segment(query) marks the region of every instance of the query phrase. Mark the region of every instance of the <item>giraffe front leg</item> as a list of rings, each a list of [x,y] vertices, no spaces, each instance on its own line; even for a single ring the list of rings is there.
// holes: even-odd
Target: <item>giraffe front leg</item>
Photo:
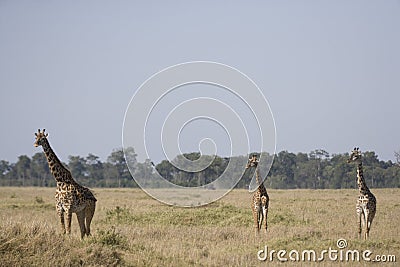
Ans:
[[[69,234],[71,233],[71,226],[72,216],[72,212],[69,210],[67,210],[66,213],[67,217],[66,215],[66,233]]]
[[[57,204],[56,207],[57,213],[60,219],[60,225],[62,234],[65,234],[65,226],[64,215],[64,211],[61,205],[59,204]]]
[[[252,208],[254,223],[255,232],[255,236],[257,237],[259,233],[259,208],[257,206],[253,206]]]
[[[364,219],[365,225],[365,235],[364,239],[367,240],[369,237],[370,225],[371,227],[369,212],[370,211],[366,210],[364,211],[365,217],[365,221]]]
[[[266,197],[263,197],[262,200],[262,210],[264,222],[263,225],[264,223],[264,228],[266,233],[267,233],[268,223],[267,224],[268,208],[268,201]],[[261,225],[260,226],[261,228]]]
[[[356,210],[357,214],[357,218],[358,230],[358,238],[361,239],[362,225],[362,213],[360,208],[358,206]]]

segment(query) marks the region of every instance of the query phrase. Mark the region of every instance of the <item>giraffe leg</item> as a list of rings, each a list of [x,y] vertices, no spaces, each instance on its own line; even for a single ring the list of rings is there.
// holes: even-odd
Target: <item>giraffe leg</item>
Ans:
[[[263,197],[262,200],[262,213],[264,221],[263,224],[264,224],[264,228],[267,234],[268,223],[267,223],[268,207],[268,203],[266,197]],[[260,226],[261,228],[261,225]]]
[[[80,211],[76,213],[78,221],[80,227],[81,239],[83,239],[86,231],[85,226],[85,210],[81,210],[83,211]]]
[[[259,223],[258,224],[259,216],[259,207],[257,206],[253,206],[252,209],[254,222],[255,232],[256,237],[258,236],[259,232],[259,225],[258,227]]]
[[[64,235],[66,231],[65,229],[64,212],[63,208],[59,205],[56,206],[57,213],[60,219],[60,223],[61,231]]]
[[[66,217],[66,233],[69,234],[71,233],[71,225],[72,217],[72,213],[69,209],[68,211],[66,211],[67,216]]]
[[[90,225],[95,211],[95,207],[96,203],[93,201],[91,201],[89,205],[85,208],[86,228],[86,234],[87,236],[91,235],[90,230]]]
[[[365,218],[364,223],[365,221],[364,227],[365,225],[365,239],[366,241],[369,237],[369,232],[371,224],[370,219],[371,219],[369,215],[369,210],[365,209],[367,210],[364,210]]]
[[[371,227],[373,219],[375,214],[370,212],[368,218],[366,232],[367,230],[366,234],[367,232],[367,238],[369,238],[369,234]]]
[[[267,234],[268,226],[267,218],[268,214],[268,209],[266,206],[264,213],[264,218],[265,222],[264,223],[265,231]]]
[[[358,223],[357,221],[358,227],[358,235],[359,239],[361,239],[362,225],[362,217],[363,215],[360,209],[360,208],[357,207],[357,215]]]

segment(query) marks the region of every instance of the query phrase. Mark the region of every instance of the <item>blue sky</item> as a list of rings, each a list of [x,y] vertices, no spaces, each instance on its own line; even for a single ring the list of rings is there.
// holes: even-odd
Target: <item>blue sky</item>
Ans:
[[[362,151],[373,150],[384,160],[394,159],[393,150],[400,150],[400,130],[398,104],[400,97],[400,1],[234,1],[227,5],[219,1],[110,1],[61,2],[57,1],[0,1],[0,119],[2,127],[0,133],[0,158],[14,163],[21,154],[31,155],[42,150],[33,147],[34,133],[38,128],[46,128],[53,148],[64,162],[69,155],[86,155],[91,152],[105,160],[112,150],[122,146],[122,125],[126,108],[135,91],[151,75],[171,65],[194,60],[214,61],[229,65],[248,75],[260,88],[270,104],[276,123],[277,151],[306,152],[321,148],[331,153],[345,153],[358,145]]]

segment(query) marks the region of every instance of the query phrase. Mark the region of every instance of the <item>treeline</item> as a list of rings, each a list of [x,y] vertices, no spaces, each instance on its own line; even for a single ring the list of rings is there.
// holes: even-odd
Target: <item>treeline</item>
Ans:
[[[294,153],[282,151],[275,155],[271,169],[265,182],[266,188],[287,189],[303,188],[318,189],[356,188],[356,165],[347,163],[348,154],[339,154],[331,155],[323,150],[316,150],[309,153]],[[76,156],[70,156],[64,165],[70,170],[74,178],[80,183],[89,187],[137,187],[127,167],[126,160],[122,149],[114,149],[105,162],[101,161],[98,156],[89,153],[86,157]],[[154,167],[149,159],[142,163],[136,162],[136,157],[133,147],[125,151],[130,154],[127,158],[133,161],[129,165],[134,166],[133,171],[134,176],[151,178],[156,169],[164,178],[175,184],[183,186],[194,186],[205,185],[218,178],[224,172],[230,160],[234,164],[240,157],[224,158],[216,156],[211,165],[201,172],[187,172],[176,169],[170,162],[164,160]],[[0,160],[0,186],[55,186],[55,181],[49,170],[44,153],[40,152],[30,157],[23,155],[19,156],[17,163],[10,163],[4,160]],[[363,152],[363,158],[364,174],[369,187],[378,188],[400,187],[400,167],[391,161],[381,161],[374,152]],[[253,172],[246,172],[237,184],[236,188],[248,188]],[[200,153],[191,153],[182,155],[191,161],[200,158]],[[228,174],[238,178],[244,171],[238,167]]]
[[[280,188],[284,189],[295,188],[328,189],[353,188],[357,188],[356,180],[357,170],[357,165],[347,163],[349,154],[337,154],[330,156],[325,150],[315,150],[308,154],[304,153],[293,154],[289,152],[283,151],[276,155],[271,171],[268,176],[266,184],[271,188]],[[365,179],[368,186],[374,188],[396,188],[400,187],[400,169],[398,165],[389,160],[387,162],[379,160],[377,155],[373,152],[367,151],[362,154],[364,174]]]
[[[316,150],[309,153],[299,153],[295,154],[287,151],[282,151],[275,155],[273,163],[264,183],[267,188],[282,189],[327,189],[356,188],[356,165],[347,163],[349,154],[341,154],[329,155],[329,153],[323,150]],[[228,158],[224,158],[216,157],[211,166],[202,172],[194,173],[189,173],[176,169],[172,164],[167,161],[163,161],[156,166],[157,171],[165,178],[175,184],[186,186],[197,186],[207,184],[216,179],[225,169],[230,160],[236,161],[238,157]],[[400,187],[400,166],[390,161],[387,162],[379,160],[375,152],[363,152],[363,162],[364,174],[368,186],[373,188],[396,188]],[[247,188],[255,172],[246,172],[236,187],[239,188]],[[185,157],[192,160],[199,158],[200,154],[195,153],[185,154]],[[242,174],[243,170],[239,168],[229,175],[236,177]]]

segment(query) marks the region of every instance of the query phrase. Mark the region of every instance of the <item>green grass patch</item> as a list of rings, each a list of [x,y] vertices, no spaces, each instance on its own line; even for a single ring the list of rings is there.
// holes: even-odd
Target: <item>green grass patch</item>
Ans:
[[[106,211],[106,222],[109,223],[111,222],[140,225],[154,224],[167,225],[203,226],[245,226],[243,225],[249,226],[252,222],[249,211],[244,210],[231,205],[210,205],[210,207],[188,208],[180,208],[168,206],[160,206],[158,212],[154,207],[152,210],[139,213],[130,210],[126,208],[122,208],[118,206],[112,209]]]

